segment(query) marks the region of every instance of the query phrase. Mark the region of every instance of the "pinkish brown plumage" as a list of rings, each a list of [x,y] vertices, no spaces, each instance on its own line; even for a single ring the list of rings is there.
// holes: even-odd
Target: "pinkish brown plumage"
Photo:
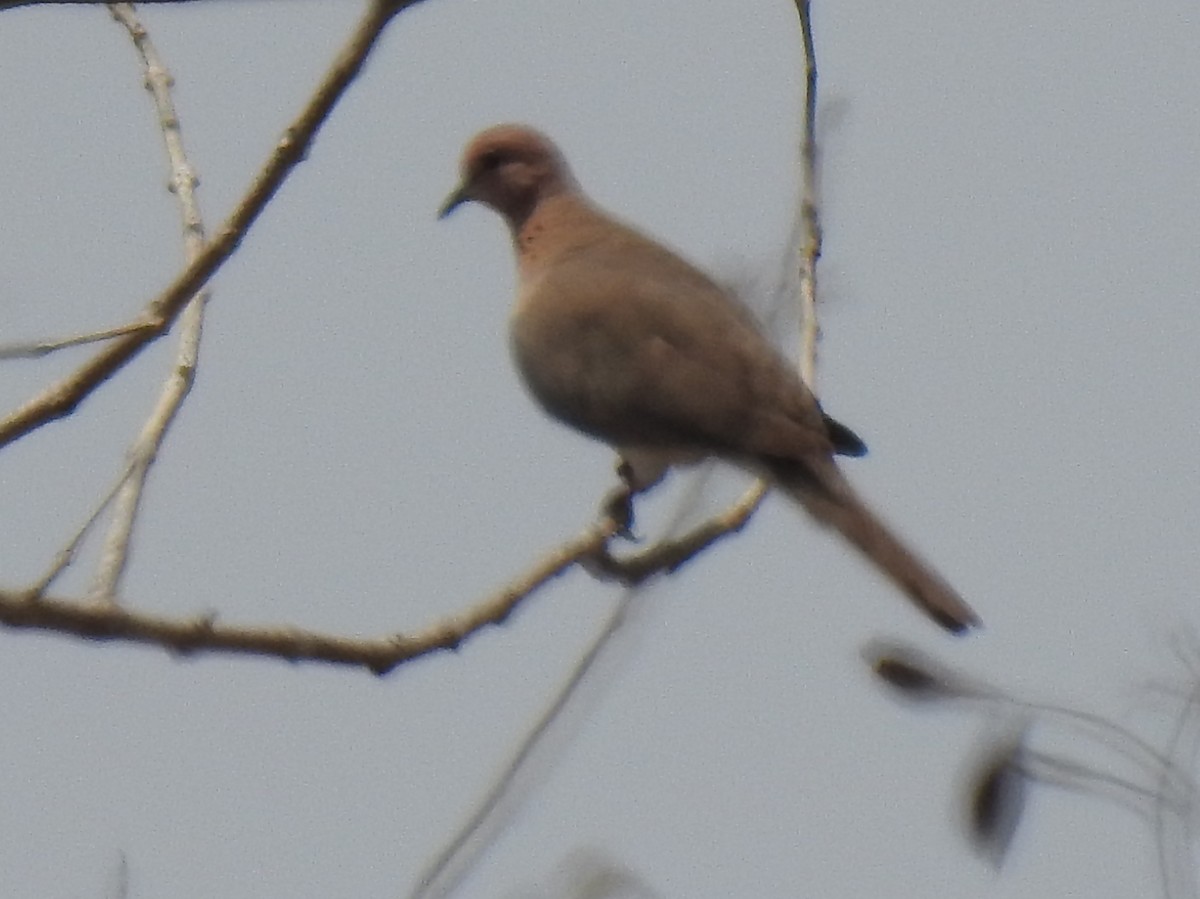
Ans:
[[[852,431],[825,415],[794,369],[771,345],[739,302],[683,258],[598,209],[584,194],[557,147],[541,133],[522,125],[498,125],[481,132],[465,148],[461,165],[462,183],[442,208],[443,217],[464,202],[477,201],[499,212],[510,228],[517,260],[518,286],[510,333],[514,358],[534,398],[555,418],[616,448],[625,461],[629,489],[635,493],[656,483],[668,467],[715,456],[771,479],[820,522],[838,531],[928,615],[948,630],[962,632],[980,621],[956,591],[897,537],[856,494],[834,461],[834,454],[861,455],[866,448]]]

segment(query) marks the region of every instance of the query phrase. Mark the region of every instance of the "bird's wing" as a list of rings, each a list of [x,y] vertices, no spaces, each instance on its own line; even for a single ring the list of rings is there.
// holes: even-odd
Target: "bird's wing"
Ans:
[[[818,405],[792,368],[757,329],[747,310],[709,279],[672,252],[635,234],[566,251],[525,287],[515,315],[513,334],[515,356],[534,394],[554,417],[616,445],[679,446],[733,456],[801,458],[811,453],[829,454],[834,448]]]

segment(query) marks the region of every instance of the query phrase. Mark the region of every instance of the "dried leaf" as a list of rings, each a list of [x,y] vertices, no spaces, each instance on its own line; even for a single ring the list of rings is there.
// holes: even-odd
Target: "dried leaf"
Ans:
[[[965,691],[957,682],[953,681],[941,667],[910,647],[891,642],[875,641],[865,648],[864,655],[874,674],[885,683],[909,700],[928,701],[961,697]]]
[[[1028,780],[1022,765],[1024,733],[1008,739],[986,753],[971,782],[968,813],[969,834],[978,851],[989,859],[994,866],[999,867],[1007,854],[1024,808]]]

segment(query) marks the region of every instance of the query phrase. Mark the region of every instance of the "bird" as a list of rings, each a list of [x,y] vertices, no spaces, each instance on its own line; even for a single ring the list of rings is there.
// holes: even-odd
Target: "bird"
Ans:
[[[465,145],[459,167],[460,181],[439,210],[442,219],[467,202],[476,202],[494,210],[508,225],[516,258],[517,290],[509,324],[510,350],[529,392],[551,417],[616,449],[622,461],[619,468],[630,499],[659,482],[670,467],[716,458],[768,479],[820,523],[839,533],[928,616],[951,633],[964,633],[982,622],[958,592],[912,549],[861,499],[835,461],[835,455],[861,456],[867,446],[851,429],[828,416],[792,365],[771,343],[743,304],[682,256],[605,211],[586,195],[557,145],[540,131],[523,124],[499,124],[483,130]]]

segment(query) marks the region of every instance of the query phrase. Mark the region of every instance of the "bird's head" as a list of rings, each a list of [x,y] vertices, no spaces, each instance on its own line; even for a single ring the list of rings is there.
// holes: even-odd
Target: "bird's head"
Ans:
[[[551,140],[536,130],[522,125],[504,124],[488,128],[474,137],[465,148],[460,165],[461,183],[448,197],[439,212],[439,218],[444,218],[462,204],[471,201],[481,202],[499,213],[514,227],[519,227],[542,199],[578,188],[563,156]]]

